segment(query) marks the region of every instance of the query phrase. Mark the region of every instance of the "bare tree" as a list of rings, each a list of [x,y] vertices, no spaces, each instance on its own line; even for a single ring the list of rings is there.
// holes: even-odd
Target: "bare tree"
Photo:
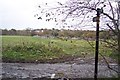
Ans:
[[[90,28],[89,26],[95,27],[92,21],[93,17],[96,13],[97,8],[99,8],[103,9],[103,11],[101,15],[101,22],[102,26],[101,29],[108,29],[113,33],[112,35],[110,34],[112,41],[110,41],[106,39],[102,40],[104,42],[108,44],[109,44],[110,47],[117,51],[118,59],[118,63],[120,67],[120,1],[117,2],[113,0],[112,1],[110,0],[69,0],[65,3],[57,2],[58,6],[54,7],[53,8],[49,7],[42,8],[41,4],[39,7],[41,11],[42,12],[38,15],[37,13],[38,19],[43,19],[43,15],[44,16],[46,17],[46,21],[54,20],[56,23],[56,25],[59,25],[63,27],[73,28],[75,29],[88,27]],[[46,5],[47,6],[48,6],[47,2]],[[105,60],[104,56],[103,57]],[[108,66],[109,68],[109,63]],[[118,70],[117,72],[119,73]],[[119,75],[120,77],[120,74]]]

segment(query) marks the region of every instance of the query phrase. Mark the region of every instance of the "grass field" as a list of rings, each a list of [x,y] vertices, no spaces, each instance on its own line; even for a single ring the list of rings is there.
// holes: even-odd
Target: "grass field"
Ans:
[[[44,39],[39,37],[23,36],[2,36],[2,60],[6,62],[43,62],[56,61],[56,62],[60,60],[63,61],[77,57],[87,57],[94,56],[94,48],[93,48],[89,45],[87,41],[83,40],[62,40],[55,38],[57,39]],[[100,52],[108,56],[112,53],[111,49],[106,48],[100,45]],[[94,44],[96,43],[94,41],[90,41]]]

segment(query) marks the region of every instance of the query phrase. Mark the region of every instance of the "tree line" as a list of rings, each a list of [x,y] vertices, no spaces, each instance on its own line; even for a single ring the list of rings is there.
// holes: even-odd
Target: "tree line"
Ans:
[[[71,30],[67,29],[69,30],[64,29],[60,29],[62,30],[51,28],[53,29],[32,29],[18,30],[14,29],[8,30],[6,29],[2,29],[2,35],[12,35],[27,36],[36,36],[51,37],[55,37],[53,38],[59,37],[63,37],[71,39],[70,38],[84,39],[88,39],[95,40],[96,33],[95,35],[96,32],[93,30]],[[108,30],[101,30],[100,33],[100,38],[102,39],[106,39],[104,38],[109,39],[110,39],[112,34],[113,34],[112,31]]]

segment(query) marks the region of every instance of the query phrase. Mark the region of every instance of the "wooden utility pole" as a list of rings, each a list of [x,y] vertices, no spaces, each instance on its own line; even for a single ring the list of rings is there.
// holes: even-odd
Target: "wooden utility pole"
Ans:
[[[94,79],[97,80],[98,70],[98,59],[99,47],[99,24],[100,20],[98,19],[100,19],[100,15],[99,8],[97,10],[96,25],[96,42],[95,55],[95,68]]]
[[[94,75],[94,79],[97,80],[98,74],[98,61],[99,47],[99,27],[100,19],[100,15],[103,11],[103,9],[97,8],[96,12],[97,10],[97,16],[93,18],[93,22],[96,22],[96,41],[95,54],[95,66]]]

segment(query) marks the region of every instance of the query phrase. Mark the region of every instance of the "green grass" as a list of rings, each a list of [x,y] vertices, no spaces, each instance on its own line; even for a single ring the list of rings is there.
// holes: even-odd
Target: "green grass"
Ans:
[[[88,41],[82,40],[66,40],[68,41],[57,39],[45,39],[37,37],[25,36],[2,36],[2,55],[3,61],[18,61],[27,62],[42,61],[44,62],[52,60],[57,60],[62,59],[64,60],[69,57],[73,57],[94,56],[94,49],[86,42]],[[107,54],[108,56],[110,52],[111,51],[107,49],[108,53]],[[95,43],[93,40],[93,44]],[[103,49],[99,50],[102,51],[102,50]]]

